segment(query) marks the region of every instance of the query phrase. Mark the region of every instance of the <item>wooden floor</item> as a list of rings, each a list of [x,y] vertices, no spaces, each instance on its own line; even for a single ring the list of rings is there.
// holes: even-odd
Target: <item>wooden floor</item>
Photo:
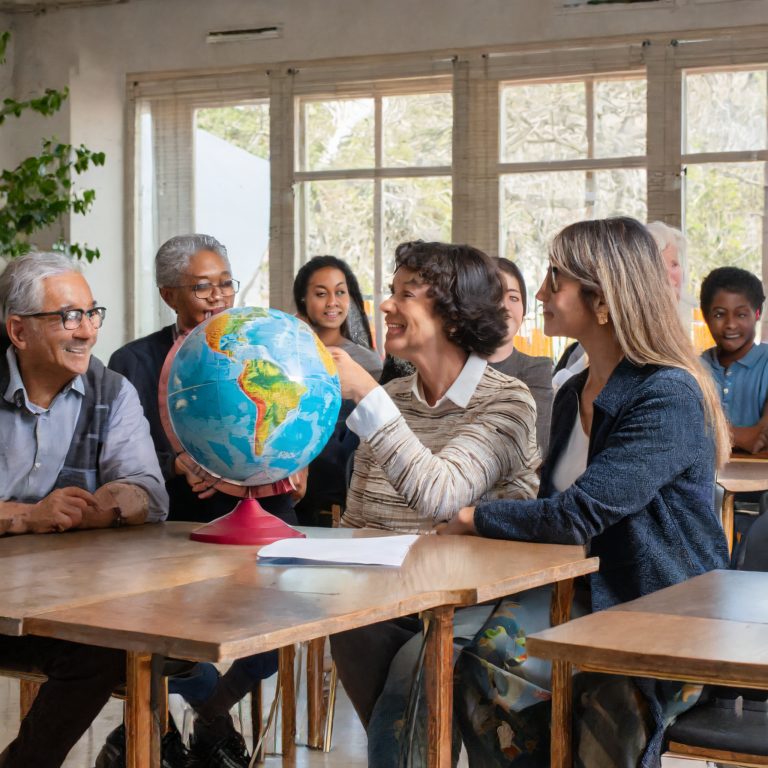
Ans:
[[[299,747],[297,751],[296,768],[319,768],[323,766],[335,766],[347,768],[362,768],[367,765],[365,734],[343,690],[339,687],[337,715],[334,731],[333,750],[328,754]],[[63,768],[93,768],[96,756],[107,734],[122,721],[122,702],[114,700],[107,705],[98,719],[73,750],[65,763]],[[18,728],[18,681],[8,678],[0,678],[0,751],[14,736]],[[703,762],[663,758],[662,768],[706,768]],[[267,758],[266,766],[281,766],[281,759],[278,755]],[[265,697],[271,699],[273,687],[268,685],[265,689]],[[245,723],[246,739],[250,745],[250,728]],[[307,721],[299,712],[299,724]],[[466,766],[466,759],[462,756],[461,765]]]

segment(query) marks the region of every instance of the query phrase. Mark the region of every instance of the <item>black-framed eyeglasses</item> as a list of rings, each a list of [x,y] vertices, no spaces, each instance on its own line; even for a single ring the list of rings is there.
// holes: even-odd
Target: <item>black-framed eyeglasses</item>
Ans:
[[[187,285],[169,286],[177,288],[185,288],[193,291],[196,297],[202,299],[207,299],[213,294],[214,289],[218,289],[219,293],[225,297],[234,295],[239,291],[240,281],[233,279],[226,279],[217,284],[209,282],[202,282],[192,285]]]
[[[556,293],[559,291],[558,268],[554,266],[549,265],[547,272],[547,277],[551,293]]]
[[[51,317],[56,316],[60,317],[64,329],[69,330],[77,330],[80,326],[85,315],[94,329],[99,329],[104,321],[107,311],[105,307],[95,307],[87,310],[79,308],[59,311],[35,313],[20,315],[22,317]]]

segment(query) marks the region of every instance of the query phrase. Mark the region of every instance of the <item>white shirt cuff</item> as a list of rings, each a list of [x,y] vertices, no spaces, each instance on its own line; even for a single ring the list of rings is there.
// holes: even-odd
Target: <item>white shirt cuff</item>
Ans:
[[[380,429],[386,424],[400,416],[400,412],[383,387],[378,386],[366,395],[358,404],[346,420],[347,426],[363,441],[367,441]]]

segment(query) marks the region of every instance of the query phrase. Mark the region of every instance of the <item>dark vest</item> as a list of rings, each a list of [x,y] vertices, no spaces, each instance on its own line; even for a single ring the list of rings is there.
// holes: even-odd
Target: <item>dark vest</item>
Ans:
[[[75,429],[63,467],[53,488],[76,486],[93,493],[98,487],[98,463],[112,405],[123,384],[123,377],[105,367],[99,360],[92,356],[85,377],[85,391]],[[0,407],[10,410],[16,406],[5,401],[2,395],[8,386],[10,375],[7,361],[4,350],[0,354]]]

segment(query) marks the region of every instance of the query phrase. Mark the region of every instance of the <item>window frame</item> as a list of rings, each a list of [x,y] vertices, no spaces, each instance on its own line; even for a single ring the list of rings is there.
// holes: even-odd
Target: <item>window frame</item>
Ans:
[[[375,338],[381,351],[381,341],[384,337],[383,319],[380,310],[381,302],[385,299],[389,276],[385,274],[383,211],[384,200],[383,185],[386,179],[439,178],[453,179],[453,165],[425,166],[386,166],[383,161],[384,152],[383,99],[388,97],[448,93],[452,93],[452,79],[445,75],[382,81],[363,84],[356,84],[323,93],[313,89],[310,94],[297,94],[295,99],[296,139],[293,180],[297,205],[296,220],[297,251],[299,266],[307,262],[312,255],[307,251],[307,212],[306,183],[316,181],[373,181],[373,186],[374,258],[373,269],[373,309]],[[314,101],[340,100],[357,98],[372,99],[374,104],[374,154],[372,167],[313,171],[301,169],[305,147],[303,143],[305,131],[303,106]],[[336,254],[343,259],[345,254]]]
[[[128,304],[128,332],[135,336],[135,303],[144,299],[136,295],[137,235],[136,199],[138,115],[141,100],[187,102],[197,107],[267,98],[270,104],[271,217],[270,222],[270,304],[291,311],[293,278],[303,256],[296,216],[295,182],[321,178],[323,173],[300,170],[296,165],[298,98],[368,95],[409,84],[414,88],[434,78],[448,80],[453,94],[452,210],[452,240],[470,243],[494,255],[499,251],[499,178],[505,169],[499,154],[499,83],[509,81],[575,79],[624,72],[645,72],[647,83],[647,140],[646,165],[648,218],[680,227],[683,216],[683,175],[685,166],[703,157],[682,154],[683,118],[683,77],[686,70],[768,67],[768,24],[761,27],[606,37],[546,43],[369,56],[301,62],[284,62],[232,70],[127,75],[126,122],[126,277],[132,297]],[[406,177],[408,170],[379,168],[366,178]],[[764,223],[763,282],[768,281],[768,227]],[[589,161],[614,168],[619,157]],[[763,321],[763,338],[768,338],[768,315]],[[414,175],[425,176],[433,169],[419,168]]]

